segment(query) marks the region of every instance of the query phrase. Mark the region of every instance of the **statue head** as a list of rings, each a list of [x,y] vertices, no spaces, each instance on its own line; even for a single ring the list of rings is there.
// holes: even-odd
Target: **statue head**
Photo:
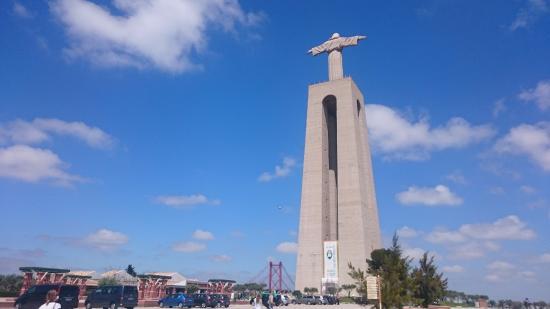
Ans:
[[[340,34],[338,33],[334,33],[331,37],[330,39],[335,39],[340,38]]]

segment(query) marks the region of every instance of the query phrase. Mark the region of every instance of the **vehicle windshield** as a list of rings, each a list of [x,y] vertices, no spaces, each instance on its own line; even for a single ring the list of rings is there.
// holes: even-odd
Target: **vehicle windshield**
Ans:
[[[59,295],[62,296],[70,295],[75,296],[79,294],[79,288],[76,286],[62,286],[60,289]]]
[[[128,286],[124,287],[124,289],[123,294],[126,295],[136,294],[137,292],[137,291],[136,287],[132,286]]]

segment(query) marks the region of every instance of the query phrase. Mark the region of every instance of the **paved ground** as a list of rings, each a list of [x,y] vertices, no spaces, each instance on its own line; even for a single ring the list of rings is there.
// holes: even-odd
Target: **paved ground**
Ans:
[[[342,304],[340,305],[291,305],[279,307],[274,307],[274,309],[331,309],[342,308],[347,309],[367,309],[371,306],[362,306],[354,304]],[[254,308],[250,305],[231,305],[228,309],[251,309]],[[139,307],[136,309],[159,309],[161,308],[155,307]]]

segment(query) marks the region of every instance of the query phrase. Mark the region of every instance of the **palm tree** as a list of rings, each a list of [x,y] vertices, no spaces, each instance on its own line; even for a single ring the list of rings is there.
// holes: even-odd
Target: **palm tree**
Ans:
[[[356,287],[356,285],[354,284],[345,284],[340,287],[346,291],[348,295],[347,296],[348,298],[351,297],[351,293]]]

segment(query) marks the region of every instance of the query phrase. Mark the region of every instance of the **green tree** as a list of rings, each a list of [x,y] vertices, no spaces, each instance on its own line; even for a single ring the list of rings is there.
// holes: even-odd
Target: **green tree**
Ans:
[[[368,274],[381,277],[381,285],[382,303],[385,308],[400,308],[411,302],[412,281],[410,277],[410,259],[403,256],[398,237],[395,233],[394,235],[391,248],[385,249],[378,249],[371,252],[371,259],[367,259],[368,269],[366,273],[359,268],[355,268],[352,264],[348,264],[350,270],[349,275],[356,281],[357,291],[362,296],[366,297],[366,275]]]
[[[98,286],[119,285],[120,283],[117,278],[113,277],[102,277],[102,278],[98,280]]]
[[[366,279],[367,275],[364,271],[359,268],[355,268],[351,263],[348,263],[348,266],[349,270],[348,274],[354,281],[355,279],[356,284],[352,284],[357,291],[361,296],[366,297],[367,289],[367,283]],[[353,287],[348,293],[348,297],[350,297],[350,294],[353,289]]]
[[[434,262],[434,256],[428,257],[428,252],[425,252],[419,261],[419,266],[414,268],[411,274],[414,288],[413,293],[413,297],[418,300],[418,303],[425,307],[435,303],[440,302],[445,295],[445,293],[447,286],[447,279],[443,278],[443,274],[437,272],[437,267]]]
[[[326,288],[326,293],[330,295],[335,295],[337,293],[338,289],[336,287],[332,286]]]
[[[186,293],[188,294],[192,294],[196,293],[199,289],[198,285],[190,284],[186,286]]]
[[[297,299],[298,299],[302,298],[302,294],[301,291],[297,290],[296,290],[292,292],[292,295]]]
[[[126,272],[131,276],[135,278],[137,275],[136,271],[135,273],[135,268],[131,265],[133,264],[129,264],[127,267]]]
[[[304,293],[307,294],[313,294],[318,292],[318,289],[315,287],[305,287],[304,289]]]
[[[14,275],[0,275],[0,297],[11,297],[18,296],[22,286],[23,281],[23,277],[22,276],[13,274]]]
[[[233,291],[239,292],[243,292],[247,290],[247,287],[243,284],[235,284],[233,287]]]
[[[356,287],[356,285],[354,284],[344,284],[340,287],[347,292],[348,299],[350,296],[351,298],[351,293]]]

